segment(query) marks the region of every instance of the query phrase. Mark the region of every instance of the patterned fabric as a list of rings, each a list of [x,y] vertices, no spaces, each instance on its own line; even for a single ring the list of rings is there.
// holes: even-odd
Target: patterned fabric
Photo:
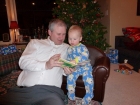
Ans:
[[[135,42],[139,40],[140,40],[140,28],[138,27],[125,27],[127,28],[122,28],[122,31],[125,37],[129,37],[133,42]]]
[[[81,66],[81,65],[76,67],[76,71],[75,71],[71,74],[67,76],[67,82],[68,96],[70,100],[75,100],[75,88],[76,84],[75,83],[77,79],[81,74],[83,78],[83,80],[85,85],[86,93],[82,100],[82,104],[80,105],[85,105],[89,104],[89,103],[93,97],[93,88],[94,86],[92,72],[92,67],[90,63],[88,63],[86,64]],[[68,55],[67,60],[75,60],[77,58],[79,63],[80,62],[81,62],[89,60],[89,54],[88,50],[85,45],[81,44],[78,45],[73,47],[70,46],[68,49]]]
[[[124,27],[126,28],[122,28],[122,33],[123,31],[124,36],[128,37],[129,35],[133,35],[139,33],[140,33],[140,28],[138,27]]]
[[[118,50],[116,49],[109,49],[109,52],[106,53],[106,56],[109,57],[111,63],[118,63]]]
[[[18,51],[16,47],[16,45],[11,45],[7,46],[4,46],[0,47],[0,54],[6,55],[9,54],[13,53]]]
[[[0,95],[2,95],[6,94],[9,89],[16,86],[17,79],[21,71],[19,70],[15,70],[17,71],[11,71],[13,72],[9,74],[2,77],[0,77]]]
[[[76,96],[75,102],[72,101],[68,99],[68,103],[67,101],[66,105],[82,105],[82,99],[77,97]],[[100,105],[102,104],[97,101],[91,100],[91,102],[87,105]]]
[[[12,53],[17,52],[18,51],[16,47],[16,45],[9,45],[8,48],[9,48],[9,52]]]
[[[2,47],[1,50],[1,54],[6,55],[10,53],[9,50],[8,46],[6,47]]]
[[[12,72],[14,70],[18,70],[19,69],[18,62],[21,55],[21,53],[17,52],[14,53],[6,55],[0,55],[0,76],[5,75]]]
[[[136,42],[140,40],[140,33],[137,33],[135,34],[127,36],[134,42]]]
[[[0,95],[2,95],[6,93],[8,89],[9,89],[13,87],[17,85],[16,84],[17,78],[19,74],[21,71],[19,69],[18,62],[21,55],[22,54],[18,52],[14,52],[14,53],[6,55],[0,55]]]

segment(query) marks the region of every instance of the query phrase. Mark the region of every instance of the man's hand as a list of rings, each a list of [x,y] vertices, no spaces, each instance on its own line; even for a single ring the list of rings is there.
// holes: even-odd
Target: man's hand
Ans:
[[[56,54],[50,58],[46,63],[46,69],[52,69],[54,67],[61,67],[63,63],[58,61],[60,58],[60,54]]]
[[[70,74],[75,71],[75,68],[71,68],[65,67],[63,68],[65,73],[66,74]]]

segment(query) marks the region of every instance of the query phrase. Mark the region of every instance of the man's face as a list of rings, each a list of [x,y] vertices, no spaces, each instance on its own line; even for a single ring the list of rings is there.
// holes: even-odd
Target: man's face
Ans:
[[[50,34],[50,38],[55,44],[56,45],[60,45],[64,42],[66,34],[66,27],[62,26],[55,25],[53,31],[49,30],[48,29],[49,36]]]

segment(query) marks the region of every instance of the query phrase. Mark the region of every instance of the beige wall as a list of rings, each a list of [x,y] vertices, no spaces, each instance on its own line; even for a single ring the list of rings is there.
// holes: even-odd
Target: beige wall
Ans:
[[[98,0],[99,3],[101,7],[101,11],[103,12],[104,16],[101,20],[102,24],[106,27],[107,27],[107,32],[109,32],[105,35],[105,39],[106,38],[108,43],[110,44],[110,14],[109,16],[110,12],[110,0]]]
[[[107,40],[112,47],[113,49],[115,45],[115,36],[119,35],[123,35],[122,30],[123,27],[140,27],[140,16],[138,16],[136,15],[137,5],[137,0],[99,0],[101,6],[105,15],[104,19],[102,19],[102,22],[106,27],[107,25],[108,33],[105,37],[107,37],[108,40]],[[107,9],[109,9],[108,11],[108,15],[105,14]],[[106,8],[105,10],[103,9]]]

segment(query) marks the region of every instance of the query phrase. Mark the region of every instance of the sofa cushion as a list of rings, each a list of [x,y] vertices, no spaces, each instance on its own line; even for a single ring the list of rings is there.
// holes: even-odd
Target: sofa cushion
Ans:
[[[16,45],[9,45],[8,48],[9,48],[9,52],[12,53],[17,52],[18,51],[16,47]]]
[[[10,53],[9,50],[8,46],[4,47],[2,47],[1,50],[1,54],[6,55]]]
[[[140,40],[140,33],[136,33],[136,34],[129,35],[128,37],[134,42],[136,42]]]
[[[122,28],[122,33],[123,31],[124,36],[128,37],[128,36],[133,34],[140,33],[140,28],[138,27],[124,27],[126,28]]]
[[[19,70],[14,70],[16,71],[12,71],[10,74],[3,76],[0,77],[0,95],[2,95],[6,94],[9,89],[16,86],[17,79],[21,71]]]
[[[9,54],[13,53],[18,51],[16,47],[16,45],[7,45],[9,46],[4,46],[0,48],[0,54],[6,55]]]
[[[18,70],[19,68],[18,62],[21,55],[21,53],[19,52],[14,52],[14,53],[6,55],[0,55],[0,76],[5,75],[12,72],[14,70]]]

